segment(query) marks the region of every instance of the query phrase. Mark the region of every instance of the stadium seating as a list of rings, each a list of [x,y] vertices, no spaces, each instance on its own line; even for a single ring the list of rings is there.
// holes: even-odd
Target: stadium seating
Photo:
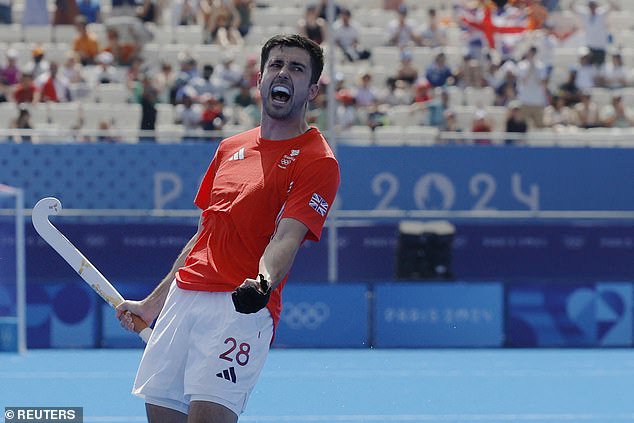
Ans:
[[[102,118],[115,122],[117,129],[128,131],[139,129],[140,106],[131,103],[131,94],[125,83],[97,85],[89,96],[72,103],[31,106],[33,122],[40,127],[47,125],[50,130],[56,125],[65,128],[75,124],[83,116],[85,128],[94,128]],[[383,0],[349,0],[344,4],[353,11],[353,20],[359,25],[362,45],[371,50],[370,60],[359,63],[346,63],[340,50],[335,50],[336,71],[342,73],[345,86],[352,88],[363,70],[371,73],[373,86],[378,90],[384,88],[386,79],[394,74],[401,55],[399,48],[385,45],[387,23],[396,17],[396,12],[382,10]],[[171,8],[163,9],[162,22],[147,25],[153,36],[152,41],[143,47],[142,53],[146,66],[155,68],[162,62],[170,63],[176,72],[179,68],[179,60],[187,51],[197,58],[199,66],[208,63],[219,66],[228,51],[215,44],[203,44],[204,34],[200,25],[171,27]],[[13,5],[14,25],[0,25],[0,51],[15,49],[18,53],[18,64],[24,66],[31,61],[33,47],[42,46],[47,60],[63,63],[77,33],[73,25],[21,26],[25,0],[16,0]],[[236,64],[242,67],[250,55],[258,56],[261,44],[272,35],[283,32],[294,32],[305,11],[305,2],[298,0],[259,0],[253,11],[253,25],[244,40],[246,45],[232,50]],[[423,126],[429,121],[425,110],[413,112],[411,106],[394,106],[388,109],[389,126],[377,128],[374,133],[356,125],[342,132],[346,141],[358,144],[366,143],[357,139],[367,136],[379,144],[427,145],[437,138],[439,129]],[[448,86],[449,106],[455,110],[459,126],[467,131],[471,127],[475,110],[484,110],[495,131],[504,132],[507,108],[495,106],[495,93],[492,87],[477,88]],[[628,131],[588,130],[579,129],[572,133],[532,130],[526,137],[527,145],[596,146],[632,146]],[[611,12],[610,19],[614,47],[620,48],[627,69],[634,67],[634,1],[619,0],[621,11]],[[555,49],[553,56],[554,68],[549,81],[549,88],[553,93],[567,79],[570,69],[579,62],[579,40]],[[466,45],[465,34],[457,25],[446,27],[447,45],[442,49],[450,66],[456,69],[461,65]],[[452,11],[444,0],[429,0],[423,3],[415,0],[404,0],[409,8],[409,17],[421,25],[428,20],[428,8],[435,7],[441,16],[448,16]],[[169,135],[181,133],[174,121],[174,109],[171,105],[158,104],[159,140],[166,142]],[[411,47],[413,62],[422,76],[440,50],[426,47]],[[560,0],[561,11],[555,13],[558,28],[571,28],[579,22],[570,9],[570,0]],[[605,88],[592,88],[592,98],[599,108],[609,105],[615,92]],[[7,126],[16,115],[15,105],[0,104],[0,123]],[[634,109],[634,87],[619,90],[626,107]],[[105,42],[106,27],[104,23],[89,24],[89,30],[96,33],[101,43]],[[103,18],[107,19],[111,10],[111,1],[101,2]],[[233,109],[231,96],[227,96],[227,115],[240,116]],[[54,2],[49,1],[49,11],[54,11]],[[607,134],[610,142],[600,139]],[[491,137],[499,141],[503,137]],[[522,41],[526,47],[529,41]]]

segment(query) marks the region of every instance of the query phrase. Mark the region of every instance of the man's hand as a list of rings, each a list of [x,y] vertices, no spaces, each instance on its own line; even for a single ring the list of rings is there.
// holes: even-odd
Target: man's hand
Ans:
[[[128,301],[126,300],[116,308],[116,316],[123,328],[130,331],[137,332],[135,329],[135,323],[131,314],[131,313],[140,317],[146,324],[148,327],[152,323],[159,314],[160,310],[144,301]]]
[[[258,275],[258,280],[252,279],[246,279],[232,294],[232,298],[236,311],[246,314],[256,313],[267,305],[270,297],[270,283],[265,279],[263,275]]]

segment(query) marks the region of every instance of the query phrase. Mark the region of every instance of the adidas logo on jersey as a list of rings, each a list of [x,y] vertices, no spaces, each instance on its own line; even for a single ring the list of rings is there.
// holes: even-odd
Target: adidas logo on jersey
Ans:
[[[244,149],[245,148],[241,148],[240,150],[233,154],[231,158],[229,158],[229,161],[239,160],[243,160],[245,158]]]
[[[234,367],[230,367],[229,369],[226,369],[216,374],[217,377],[223,379],[230,381],[235,384],[237,379]]]

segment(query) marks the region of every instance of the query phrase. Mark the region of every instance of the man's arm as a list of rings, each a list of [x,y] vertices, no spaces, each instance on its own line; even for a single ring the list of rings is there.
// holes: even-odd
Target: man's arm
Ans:
[[[259,271],[270,284],[271,291],[276,288],[289,271],[291,267],[297,252],[308,230],[304,224],[297,220],[290,218],[283,218],[279,223],[276,231],[266,248],[259,262]]]
[[[124,312],[129,311],[139,316],[149,325],[154,321],[162,309],[166,299],[171,284],[174,279],[176,272],[183,266],[188,255],[191,251],[202,229],[202,217],[198,227],[197,233],[190,239],[177,258],[168,273],[159,284],[146,298],[141,301],[125,301],[118,307],[116,316],[125,328],[131,330],[133,329],[131,319],[129,315]]]
[[[276,231],[266,248],[259,262],[259,267],[258,271],[268,283],[265,287],[259,279],[248,278],[233,292],[233,299],[236,310],[242,313],[255,313],[266,306],[271,291],[278,286],[290,269],[301,244],[305,237],[308,230],[307,226],[295,219],[289,218],[283,218],[278,224]]]

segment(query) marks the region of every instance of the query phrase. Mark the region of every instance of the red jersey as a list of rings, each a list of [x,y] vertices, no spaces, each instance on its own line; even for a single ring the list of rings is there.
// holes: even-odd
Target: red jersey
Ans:
[[[340,179],[338,163],[326,141],[317,128],[311,128],[300,136],[285,140],[269,140],[261,138],[259,127],[222,141],[201,183],[194,203],[202,210],[202,230],[183,267],[178,270],[176,277],[178,286],[183,289],[219,292],[232,292],[248,278],[254,278],[258,273],[259,261],[275,230],[278,222],[283,218],[293,218],[303,223],[308,229],[305,239],[318,241],[328,212],[335,198]],[[267,306],[276,326],[281,312],[281,292],[288,277],[288,274],[272,293]]]

